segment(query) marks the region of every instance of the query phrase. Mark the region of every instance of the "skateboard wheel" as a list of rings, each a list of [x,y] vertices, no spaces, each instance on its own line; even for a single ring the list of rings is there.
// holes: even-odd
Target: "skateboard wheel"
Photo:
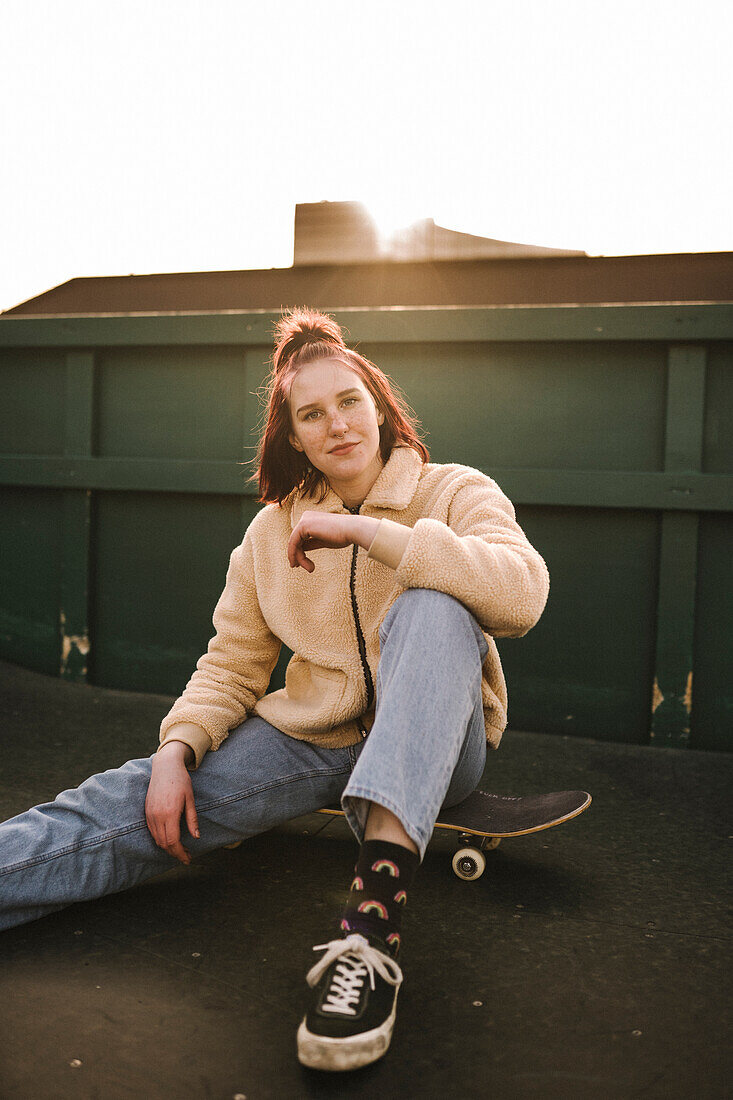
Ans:
[[[458,877],[466,881],[473,881],[482,875],[485,869],[485,858],[480,850],[476,848],[460,848],[454,855],[452,861],[453,870]]]
[[[242,840],[229,844],[222,846],[228,850],[233,850],[239,847],[242,843]]]
[[[484,851],[488,851],[495,850],[501,842],[501,837],[484,837],[481,843],[481,849]]]

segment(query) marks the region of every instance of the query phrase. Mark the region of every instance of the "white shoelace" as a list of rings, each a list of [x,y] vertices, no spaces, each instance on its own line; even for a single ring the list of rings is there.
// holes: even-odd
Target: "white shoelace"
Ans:
[[[346,937],[331,941],[327,944],[315,946],[313,950],[325,950],[325,954],[307,974],[306,981],[311,987],[316,985],[323,974],[335,959],[341,959],[334,972],[329,990],[322,1003],[320,1010],[354,1016],[356,1012],[355,1006],[358,1002],[365,976],[369,974],[371,990],[375,989],[374,975],[375,971],[389,984],[399,987],[403,979],[402,971],[396,962],[370,945],[366,938],[358,934],[352,934]]]

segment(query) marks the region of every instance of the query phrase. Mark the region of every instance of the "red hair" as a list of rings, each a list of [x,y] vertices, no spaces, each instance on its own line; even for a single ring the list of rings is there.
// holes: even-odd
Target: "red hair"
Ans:
[[[341,328],[332,317],[303,307],[291,310],[280,318],[275,327],[275,346],[270,374],[265,384],[265,421],[255,459],[258,468],[248,481],[259,481],[259,503],[283,503],[293,490],[300,489],[313,496],[319,490],[318,503],[326,497],[329,486],[325,476],[310,464],[305,454],[294,450],[288,438],[291,427],[289,399],[292,382],[300,367],[315,360],[330,359],[341,363],[358,374],[385,420],[379,427],[381,460],[386,463],[395,445],[406,445],[417,451],[427,463],[430,455],[418,436],[419,423],[396,384],[374,364],[344,344]]]

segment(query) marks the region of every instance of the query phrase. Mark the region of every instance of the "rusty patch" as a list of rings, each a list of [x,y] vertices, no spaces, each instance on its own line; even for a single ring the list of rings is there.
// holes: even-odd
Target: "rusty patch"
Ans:
[[[62,663],[67,664],[72,648],[76,649],[79,653],[86,657],[89,653],[90,645],[88,637],[84,635],[80,636],[71,636],[63,634],[62,637]]]
[[[74,650],[84,657],[88,656],[90,649],[90,644],[88,636],[84,635],[68,635],[65,630],[66,622],[66,617],[64,612],[60,609],[60,621],[62,646],[61,659],[61,672],[63,673],[68,666],[70,654]],[[86,671],[86,662],[84,665],[84,671]]]
[[[660,690],[657,678],[655,676],[653,686],[652,713],[654,714],[659,706],[664,700],[664,697]]]
[[[688,674],[685,693],[683,698],[683,702],[688,715],[688,717],[691,713],[692,705],[692,682],[693,674],[691,670]]]

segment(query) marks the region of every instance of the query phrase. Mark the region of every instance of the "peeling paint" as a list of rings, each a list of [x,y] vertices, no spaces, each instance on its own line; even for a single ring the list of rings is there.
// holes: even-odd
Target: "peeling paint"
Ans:
[[[62,662],[66,663],[73,647],[82,655],[87,656],[90,650],[90,644],[87,635],[73,636],[64,634],[62,637]]]
[[[61,638],[62,646],[60,671],[63,674],[68,667],[70,655],[74,651],[84,657],[88,657],[90,650],[90,643],[88,635],[70,635],[65,632],[66,622],[66,617],[64,611],[60,610],[60,618]],[[86,663],[84,663],[83,671],[86,675]]]
[[[664,701],[664,697],[660,690],[657,678],[655,676],[653,686],[652,713],[654,714],[661,703]]]
[[[688,674],[685,693],[683,698],[683,702],[689,718],[691,713],[692,705],[692,680],[693,674],[691,670]],[[685,731],[689,733],[689,729]]]

